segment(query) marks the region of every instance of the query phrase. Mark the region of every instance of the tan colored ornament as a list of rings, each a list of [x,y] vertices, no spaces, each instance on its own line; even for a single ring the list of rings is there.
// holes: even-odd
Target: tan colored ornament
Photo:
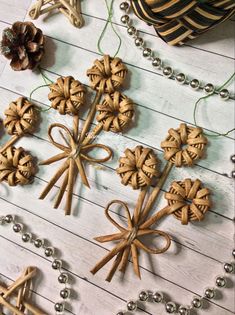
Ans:
[[[17,71],[29,69],[34,69],[38,65],[42,58],[44,54],[44,37],[42,31],[38,28],[31,22],[16,22],[10,27],[6,28],[3,32],[2,39],[0,44],[1,52],[7,59],[11,60],[10,64],[13,70]]]
[[[35,2],[30,9],[29,14],[29,16],[33,19],[37,19],[42,15],[58,10],[65,15],[73,26],[80,28],[84,25],[84,20],[82,16],[81,9],[81,0],[36,0]]]
[[[0,284],[0,309],[4,308],[6,310],[11,311],[15,315],[23,315],[29,313],[35,315],[47,315],[47,313],[41,310],[36,306],[30,303],[30,298],[32,286],[32,280],[36,275],[37,269],[34,267],[27,267],[21,276],[14,282],[10,286],[6,287]],[[16,300],[14,304],[13,300]]]

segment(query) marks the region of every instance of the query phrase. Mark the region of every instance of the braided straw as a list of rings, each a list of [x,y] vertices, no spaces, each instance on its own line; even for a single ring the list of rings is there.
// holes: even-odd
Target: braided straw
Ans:
[[[25,98],[23,97],[19,97],[15,102],[11,102],[8,109],[5,112],[6,117],[3,123],[9,135],[12,135],[21,136],[34,130],[37,120],[37,113],[34,105]]]
[[[8,186],[24,185],[29,184],[32,180],[33,176],[36,172],[32,156],[26,153],[23,148],[16,148],[10,145],[7,150],[0,154],[0,182],[5,181],[10,185]]]
[[[95,61],[93,67],[86,72],[90,80],[91,87],[99,92],[104,93],[111,93],[115,91],[120,85],[122,85],[127,73],[127,69],[123,63],[122,60],[116,57],[112,59],[109,55],[104,55],[103,59]]]
[[[64,115],[66,114],[77,115],[81,106],[84,105],[85,95],[85,88],[80,82],[76,80],[71,76],[61,77],[57,79],[56,83],[50,85],[50,91],[48,97],[51,102],[51,107],[59,111],[60,114]]]
[[[173,182],[169,191],[169,192],[165,193],[165,197],[168,202],[168,214],[173,213],[175,217],[179,220],[181,220],[182,224],[188,224],[189,221],[200,221],[204,218],[204,214],[210,209],[211,203],[209,197],[210,191],[206,188],[202,188],[201,181],[197,179],[197,180],[193,181],[190,179],[186,179],[183,181]]]
[[[231,17],[235,12],[235,0],[190,0],[192,1],[184,0],[130,0],[135,13],[139,18],[152,25],[153,25],[159,36],[170,45],[182,45],[189,40],[201,35],[205,32]]]
[[[207,143],[207,139],[203,136],[203,132],[201,128],[188,126],[182,123],[178,129],[172,129],[174,128],[169,129],[167,137],[165,141],[161,142],[161,146],[164,150],[164,158],[179,167],[183,165],[191,166],[197,159],[201,158],[204,152],[204,148]],[[182,146],[186,146],[185,148]]]
[[[153,178],[159,175],[157,167],[158,162],[156,158],[151,149],[147,148],[143,148],[142,146],[137,146],[134,150],[126,149],[124,153],[125,153],[125,157],[121,157],[119,160],[119,168],[115,171],[121,176],[122,180],[122,184],[127,185],[131,185],[133,189],[139,189],[139,188],[151,185]]]
[[[134,105],[132,101],[124,95],[117,91],[109,95],[110,94],[106,94],[103,103],[99,105],[97,105],[97,109],[99,113],[96,118],[98,122],[102,122],[104,131],[120,132],[130,123],[134,114]]]
[[[37,0],[31,7],[29,12],[29,16],[33,19],[38,19],[40,15],[42,15],[50,12],[56,9],[60,11],[62,13],[69,19],[70,23],[76,27],[80,28],[84,25],[84,21],[81,12],[81,7],[80,0]]]

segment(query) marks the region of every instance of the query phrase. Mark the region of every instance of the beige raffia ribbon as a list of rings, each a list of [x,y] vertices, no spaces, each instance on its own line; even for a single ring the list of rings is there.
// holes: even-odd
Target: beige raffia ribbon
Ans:
[[[62,152],[40,163],[40,165],[48,165],[61,160],[65,159],[65,161],[49,182],[48,184],[42,193],[39,199],[44,199],[61,176],[65,173],[64,179],[61,187],[58,194],[54,207],[58,208],[65,192],[67,187],[67,199],[65,211],[65,214],[68,215],[71,213],[71,208],[73,188],[77,175],[79,172],[83,184],[89,187],[88,181],[83,163],[85,161],[93,163],[100,163],[108,161],[112,156],[112,152],[110,148],[105,145],[101,144],[85,144],[85,138],[82,137],[84,128],[86,128],[85,124],[80,136],[76,137],[66,126],[56,123],[50,126],[48,132],[49,139],[53,145],[62,151]],[[86,152],[96,148],[101,149],[107,152],[108,155],[104,158],[99,159],[91,157]],[[52,130],[55,128],[59,129],[62,140],[65,140],[66,145],[64,145],[55,141],[52,135]],[[74,127],[77,131],[78,126]]]
[[[36,270],[37,271],[35,267],[28,267],[18,279],[8,287],[6,288],[2,285],[0,285],[0,312],[1,310],[1,306],[10,311],[15,315],[22,315],[30,313],[36,315],[48,315],[35,306],[29,303],[30,294],[32,279],[36,274]],[[12,298],[16,298],[16,302],[15,305],[11,303]]]
[[[166,233],[162,231],[151,229],[152,221],[150,225],[141,223],[143,214],[145,213],[143,203],[148,189],[143,189],[140,193],[134,212],[133,217],[131,217],[130,211],[126,203],[119,200],[112,200],[107,206],[105,210],[105,214],[108,219],[120,232],[115,234],[108,235],[95,238],[98,242],[104,243],[105,242],[118,241],[117,245],[99,262],[96,265],[91,271],[93,275],[97,272],[113,258],[116,257],[112,267],[106,279],[107,281],[111,281],[113,276],[118,268],[124,273],[128,263],[129,255],[131,255],[133,262],[134,273],[140,278],[139,258],[138,257],[140,249],[150,254],[160,254],[166,252],[170,246],[171,242],[170,236]],[[109,214],[110,208],[114,204],[121,205],[124,209],[127,216],[127,226],[124,227],[117,223]],[[163,237],[167,243],[161,248],[152,248],[145,245],[140,241],[141,236],[154,235]]]
[[[69,19],[70,23],[76,27],[81,28],[84,24],[84,20],[81,13],[81,0],[37,0],[31,7],[29,12],[29,16],[33,19],[37,19],[42,15],[52,12],[54,10],[58,10],[62,13]]]

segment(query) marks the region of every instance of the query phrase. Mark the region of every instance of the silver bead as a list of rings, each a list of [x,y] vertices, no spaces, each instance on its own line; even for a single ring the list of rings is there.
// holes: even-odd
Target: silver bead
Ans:
[[[219,94],[221,98],[221,99],[226,100],[228,100],[230,96],[230,94],[228,90],[226,89],[224,89],[220,91]]]
[[[124,315],[126,314],[122,311],[120,311],[115,315]]]
[[[55,259],[52,263],[52,268],[56,270],[60,269],[62,266],[62,261],[61,260]]]
[[[68,275],[65,273],[61,273],[58,278],[58,282],[62,284],[64,284],[68,282]]]
[[[235,258],[235,249],[233,249],[232,254],[233,258]]]
[[[195,79],[193,79],[190,81],[190,85],[192,89],[197,90],[200,88],[200,84],[199,80]]]
[[[202,302],[201,298],[197,297],[194,297],[192,302],[192,306],[197,309],[200,309],[202,306]]]
[[[161,67],[162,62],[161,59],[156,57],[156,59],[155,57],[152,61],[152,64],[153,66],[159,68],[157,67]]]
[[[33,236],[29,233],[24,233],[22,236],[22,241],[25,242],[25,243],[30,241],[32,237]]]
[[[128,24],[129,20],[130,22],[130,17],[127,15],[123,15],[121,18],[121,22],[124,24]]]
[[[44,249],[46,250],[44,252],[46,257],[51,257],[54,253],[54,249],[52,247],[48,247]]]
[[[224,265],[224,269],[226,273],[232,273],[234,271],[234,267],[233,264],[229,263],[225,263]]]
[[[213,84],[209,83],[204,86],[204,91],[209,94],[214,93],[215,89]]]
[[[206,290],[205,288],[204,296],[208,299],[213,299],[215,296],[215,290],[212,288],[207,288]]]
[[[179,315],[189,315],[190,311],[188,307],[184,306],[180,306],[178,311]]]
[[[131,26],[127,28],[127,33],[131,36],[135,35],[137,32],[136,28],[133,26]]]
[[[163,300],[163,294],[160,292],[155,292],[152,297],[154,302],[159,303],[161,303]]]
[[[68,299],[70,295],[70,290],[66,288],[65,288],[61,290],[60,293],[61,298],[66,299]]]
[[[232,163],[235,163],[235,154],[231,156],[231,159]]]
[[[176,312],[176,308],[177,310],[176,305],[174,302],[167,302],[165,306],[166,312],[171,314]]]
[[[177,74],[175,78],[178,83],[183,84],[185,83],[186,79],[186,77],[184,73],[180,73],[178,74]]]
[[[163,70],[163,75],[168,78],[170,78],[172,76],[173,72],[172,68],[167,66],[168,67],[164,67]]]
[[[151,57],[152,53],[152,50],[149,48],[144,48],[143,53],[143,57],[147,58]]]
[[[140,301],[144,301],[144,302],[148,300],[149,296],[149,293],[146,291],[141,291],[139,294],[139,299]]]
[[[224,277],[220,276],[219,275],[216,279],[216,286],[220,288],[222,288],[226,286],[226,279]]]
[[[6,215],[4,219],[4,222],[8,224],[11,223],[12,223],[13,219],[13,216],[11,215]]]
[[[127,304],[127,310],[130,311],[135,311],[137,308],[137,303],[134,301],[129,301]]]
[[[55,311],[59,313],[62,313],[64,310],[64,304],[59,302],[55,304],[54,307]]]
[[[16,233],[18,233],[22,231],[22,225],[17,223],[13,225],[13,231]]]
[[[235,171],[234,169],[231,173],[231,177],[234,178],[235,178]]]
[[[135,45],[138,47],[142,47],[144,43],[143,39],[141,37],[137,37],[135,40]]]
[[[129,3],[125,1],[126,2],[122,2],[120,5],[120,9],[126,12],[127,10],[128,12],[129,7]]]
[[[34,246],[37,248],[41,248],[43,245],[43,240],[39,239],[35,239],[37,240],[34,240]]]

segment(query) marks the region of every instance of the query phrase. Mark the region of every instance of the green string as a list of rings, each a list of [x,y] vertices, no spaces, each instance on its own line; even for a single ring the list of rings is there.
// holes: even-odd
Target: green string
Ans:
[[[202,100],[206,100],[207,99],[213,95],[215,94],[213,93],[212,93],[208,95],[200,98],[196,101],[194,108],[193,116],[194,122],[195,125],[198,126],[197,123],[196,118],[196,114],[199,104]],[[211,137],[218,137],[222,136],[226,137],[227,136],[234,131],[235,131],[235,128],[233,128],[225,133],[221,133],[215,132],[217,134],[212,134],[204,133],[206,136]],[[232,81],[235,77],[235,72],[234,72],[223,85],[219,87],[218,92],[219,92]]]
[[[118,54],[120,50],[122,44],[122,40],[120,36],[116,30],[115,30],[112,19],[113,17],[113,8],[114,0],[111,0],[110,6],[109,8],[108,2],[109,1],[105,0],[105,2],[107,9],[108,13],[108,17],[106,21],[106,23],[102,31],[97,43],[97,47],[99,52],[103,55],[105,54],[102,49],[101,46],[101,44],[108,26],[110,22],[112,28],[114,32],[118,38],[119,40],[119,44],[116,52],[114,55],[115,58]]]

